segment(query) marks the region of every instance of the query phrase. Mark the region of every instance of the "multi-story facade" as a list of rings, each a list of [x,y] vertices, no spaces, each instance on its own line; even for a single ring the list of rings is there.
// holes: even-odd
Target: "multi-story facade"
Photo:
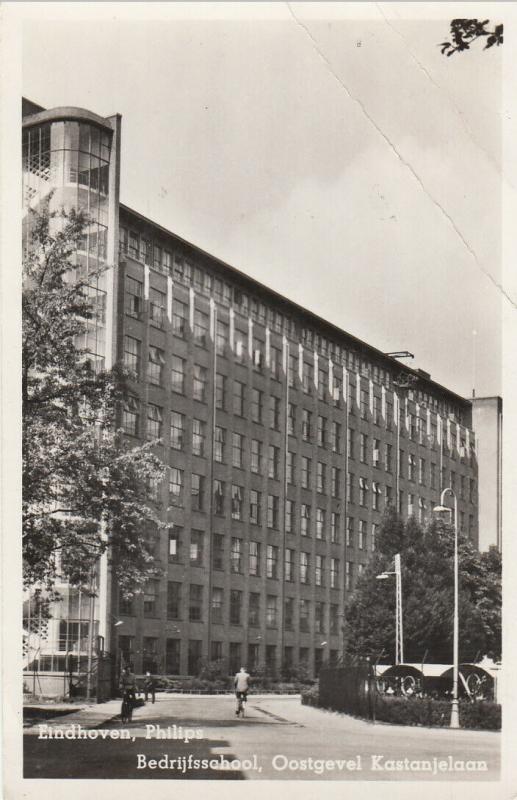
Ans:
[[[478,500],[479,509],[478,518],[479,538],[478,545],[480,550],[486,550],[490,547],[496,547],[500,552],[502,548],[502,447],[503,405],[501,397],[476,397],[472,399],[472,409],[473,425],[477,435],[477,443],[479,495]]]
[[[109,139],[107,240],[104,334],[95,338],[95,353],[108,364],[123,361],[133,376],[119,423],[134,443],[151,440],[169,469],[165,485],[156,488],[155,500],[168,526],[157,536],[155,553],[165,573],[132,602],[122,600],[104,565],[100,571],[96,617],[107,649],[142,673],[194,674],[202,660],[225,660],[231,673],[244,663],[252,670],[263,664],[273,673],[303,665],[314,675],[324,661],[335,661],[342,652],[342,619],[345,600],[375,546],[375,535],[387,504],[424,522],[446,486],[454,489],[458,499],[458,525],[477,543],[477,464],[471,403],[432,381],[426,372],[411,369],[297,305],[118,202],[120,117],[103,120],[77,108],[32,112],[23,120],[27,138],[26,185],[43,195],[40,175],[34,176],[32,141],[38,141],[37,165],[41,172],[44,126],[50,126],[50,177],[54,156],[54,126],[78,127],[80,144],[82,125],[89,125],[89,168],[79,145],[78,158],[85,166],[74,173],[65,156],[59,178],[79,204],[84,204],[81,186],[89,187],[88,203],[100,192],[95,171],[100,156],[92,151],[97,129]]]

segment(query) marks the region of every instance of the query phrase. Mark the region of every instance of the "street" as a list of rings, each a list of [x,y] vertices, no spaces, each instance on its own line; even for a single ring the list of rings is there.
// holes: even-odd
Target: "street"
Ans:
[[[208,779],[243,780],[249,779],[358,780],[499,780],[500,734],[492,732],[404,727],[369,723],[342,715],[301,705],[299,696],[250,695],[244,719],[236,718],[233,696],[196,696],[158,694],[155,703],[136,709],[131,723],[123,725],[115,718],[121,702],[111,701],[93,710],[105,720],[99,724],[85,713],[54,719],[44,729],[34,725],[24,733],[25,778],[109,778]]]

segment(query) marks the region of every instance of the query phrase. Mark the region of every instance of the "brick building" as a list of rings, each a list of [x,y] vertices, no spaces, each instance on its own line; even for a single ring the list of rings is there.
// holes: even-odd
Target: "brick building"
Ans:
[[[101,311],[88,336],[88,347],[106,367],[122,360],[134,376],[119,423],[132,441],[161,440],[155,447],[169,467],[168,479],[154,494],[168,527],[157,536],[155,553],[165,570],[164,578],[149,583],[144,595],[129,604],[120,598],[105,563],[101,565],[95,613],[96,631],[103,636],[106,649],[141,672],[195,675],[202,659],[225,660],[231,673],[245,662],[252,671],[262,664],[277,675],[283,667],[306,666],[313,675],[325,660],[335,661],[342,650],[342,616],[345,598],[375,547],[375,536],[386,504],[423,521],[430,515],[442,488],[452,486],[458,498],[458,524],[477,543],[477,465],[471,403],[432,381],[428,373],[412,369],[313,314],[119,203],[121,117],[105,119],[79,108],[45,110],[26,103],[24,121],[24,199],[33,208],[52,188],[54,204],[86,206],[94,216],[78,262],[111,265],[95,290]],[[72,590],[58,630],[49,633],[50,671],[59,671],[64,628],[82,630]]]

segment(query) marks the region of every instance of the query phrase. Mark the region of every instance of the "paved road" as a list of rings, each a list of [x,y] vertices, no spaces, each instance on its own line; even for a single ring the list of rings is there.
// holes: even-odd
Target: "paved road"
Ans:
[[[245,720],[236,718],[232,696],[209,697],[158,695],[156,705],[149,704],[135,711],[132,723],[124,726],[117,720],[106,721],[95,730],[92,715],[80,723],[80,715],[48,723],[50,730],[75,735],[74,739],[39,738],[39,728],[35,727],[25,732],[25,778],[123,778],[194,779],[415,780],[499,780],[500,734],[491,732],[412,728],[369,723],[318,709],[301,706],[299,697],[250,696]],[[108,737],[119,735],[126,730],[128,739],[101,738],[104,730]],[[117,704],[106,707],[108,714],[116,712]],[[83,735],[97,738],[78,738],[78,731]]]

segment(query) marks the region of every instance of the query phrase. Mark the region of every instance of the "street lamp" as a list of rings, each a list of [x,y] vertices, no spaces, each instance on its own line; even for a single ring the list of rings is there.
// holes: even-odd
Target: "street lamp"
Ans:
[[[395,575],[396,583],[396,608],[395,631],[395,664],[397,665],[404,662],[403,649],[403,625],[402,602],[401,569],[401,558],[399,553],[394,556],[394,563],[395,567],[394,571],[386,571],[376,576],[377,580],[383,580],[388,579],[390,575]]]
[[[451,708],[450,728],[456,729],[460,727],[459,722],[458,690],[459,646],[459,604],[458,600],[459,590],[458,557],[458,532],[457,509],[457,498],[453,488],[446,488],[441,492],[440,505],[434,507],[433,511],[437,513],[450,513],[454,510],[454,610],[453,633],[453,694]],[[444,505],[445,496],[448,492],[452,495],[454,502],[454,509]]]

